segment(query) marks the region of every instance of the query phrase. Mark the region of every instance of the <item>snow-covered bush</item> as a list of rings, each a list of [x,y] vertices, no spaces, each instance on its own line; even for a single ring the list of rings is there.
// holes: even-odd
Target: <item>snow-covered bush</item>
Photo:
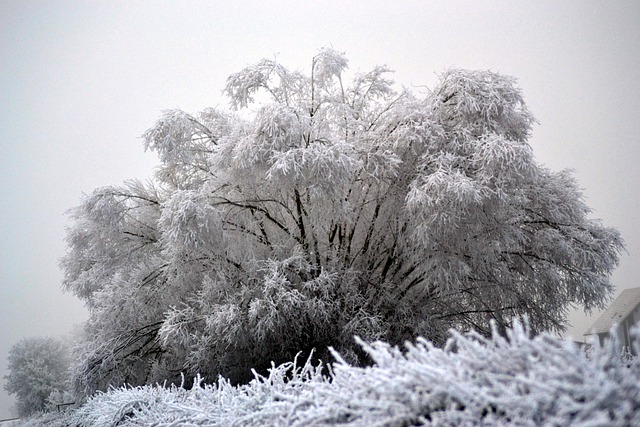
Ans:
[[[404,350],[379,342],[371,344],[359,342],[375,363],[367,368],[352,366],[335,353],[337,361],[327,370],[311,364],[288,363],[272,368],[267,376],[257,375],[248,385],[234,386],[222,378],[214,385],[205,385],[198,379],[191,388],[151,386],[117,388],[94,396],[81,408],[55,419],[39,418],[26,425],[68,426],[178,426],[195,425],[220,426],[423,426],[640,426],[640,363],[637,358],[623,361],[614,343],[595,349],[590,360],[572,343],[544,334],[532,338],[530,330],[517,323],[502,336],[495,329],[491,339],[475,333],[453,333],[445,348],[437,348],[423,338],[406,345]]]
[[[62,399],[62,396],[69,396],[70,383],[69,376],[70,359],[68,345],[60,339],[49,337],[35,337],[22,339],[10,349],[8,357],[8,375],[4,376],[4,389],[16,398],[16,407],[19,415],[24,416],[44,410],[55,404],[57,398]]]

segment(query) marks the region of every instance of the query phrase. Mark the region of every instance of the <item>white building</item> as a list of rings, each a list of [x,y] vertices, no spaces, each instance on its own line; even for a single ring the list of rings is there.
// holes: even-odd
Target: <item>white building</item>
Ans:
[[[615,332],[618,338],[619,345],[626,347],[635,355],[635,352],[632,346],[632,340],[630,332],[633,326],[640,322],[640,287],[624,290],[599,317],[587,331],[584,336],[597,335],[600,345],[604,344],[604,340],[609,336],[612,327],[616,326]]]

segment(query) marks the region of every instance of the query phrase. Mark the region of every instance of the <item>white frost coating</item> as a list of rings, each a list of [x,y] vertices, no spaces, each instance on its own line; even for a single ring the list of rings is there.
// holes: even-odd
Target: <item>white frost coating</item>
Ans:
[[[64,414],[47,415],[27,422],[25,426],[175,426],[180,425],[233,426],[346,426],[351,427],[392,426],[538,426],[542,425],[626,427],[640,424],[640,364],[637,358],[621,358],[613,342],[592,352],[589,360],[573,343],[560,341],[546,333],[531,339],[529,329],[517,323],[502,336],[495,331],[492,338],[454,332],[445,349],[435,347],[423,338],[401,350],[381,342],[370,344],[359,342],[375,363],[369,368],[360,368],[349,365],[336,353],[337,360],[329,374],[308,362],[301,365],[296,361],[272,367],[266,376],[257,375],[247,386],[234,387],[221,377],[215,385],[204,384],[201,378],[196,378],[192,388],[152,386],[113,389],[96,395],[80,408]]]

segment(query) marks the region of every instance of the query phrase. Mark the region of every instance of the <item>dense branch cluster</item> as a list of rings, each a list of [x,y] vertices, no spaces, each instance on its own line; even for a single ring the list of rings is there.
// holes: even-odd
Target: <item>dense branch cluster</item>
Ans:
[[[533,331],[560,331],[566,326],[566,310],[572,303],[601,308],[611,293],[610,275],[622,246],[618,232],[587,218],[589,211],[570,172],[552,172],[535,162],[528,140],[533,120],[513,79],[488,71],[448,70],[423,98],[395,89],[386,66],[355,75],[345,83],[347,60],[341,53],[325,48],[313,60],[310,78],[267,59],[230,76],[225,90],[235,108],[250,107],[256,95],[269,98],[249,114],[207,108],[194,116],[179,110],[166,111],[144,137],[146,147],[159,155],[160,163],[153,183],[127,182],[123,186],[98,189],[71,213],[75,222],[68,234],[69,251],[62,262],[66,288],[85,300],[91,312],[86,343],[76,367],[76,379],[86,392],[126,383],[135,385],[200,373],[214,380],[220,373],[235,382],[249,381],[252,367],[262,373],[273,362],[289,361],[299,351],[326,357],[326,347],[335,346],[350,362],[361,363],[369,359],[352,340],[353,335],[396,343],[421,335],[441,344],[449,327],[489,334],[491,320],[504,330],[516,316],[528,315]]]

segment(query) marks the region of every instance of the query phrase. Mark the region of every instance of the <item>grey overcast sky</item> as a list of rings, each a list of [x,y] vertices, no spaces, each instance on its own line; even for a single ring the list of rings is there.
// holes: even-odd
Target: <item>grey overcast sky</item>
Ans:
[[[144,151],[139,136],[154,123],[161,110],[178,107],[192,113],[209,106],[228,106],[221,93],[228,75],[267,56],[295,69],[308,72],[312,57],[321,47],[330,45],[347,53],[352,70],[365,70],[382,63],[396,70],[395,81],[407,86],[432,86],[438,73],[451,66],[475,69],[489,69],[517,77],[529,106],[540,122],[530,141],[538,160],[555,170],[572,168],[596,217],[621,231],[628,248],[613,279],[619,290],[640,285],[640,227],[637,209],[640,205],[640,2],[631,1],[371,1],[98,1],[0,0],[0,377],[6,374],[7,351],[22,337],[66,334],[87,317],[81,302],[61,291],[58,261],[65,252],[65,212],[96,187],[120,183],[127,178],[150,178],[156,158]],[[573,313],[571,334],[580,338],[592,320]],[[3,389],[0,393],[0,419],[10,416],[10,400]]]

